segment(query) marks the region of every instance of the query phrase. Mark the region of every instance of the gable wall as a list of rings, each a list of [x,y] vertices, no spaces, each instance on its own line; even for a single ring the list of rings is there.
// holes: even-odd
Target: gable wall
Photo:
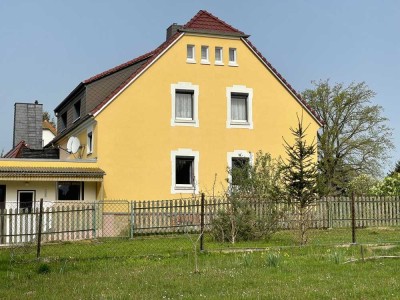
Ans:
[[[236,150],[244,150],[255,153],[259,150],[271,153],[273,157],[285,156],[282,137],[289,141],[293,141],[289,128],[297,125],[296,113],[302,114],[303,108],[254,55],[241,40],[204,37],[184,36],[163,56],[97,116],[97,153],[99,166],[107,173],[105,177],[105,199],[161,199],[187,197],[191,195],[171,194],[171,152],[180,148],[192,149],[199,152],[199,175],[197,179],[201,190],[210,194],[215,187],[215,192],[221,192],[227,176],[227,153]],[[179,82],[189,82],[199,86],[199,127],[171,126],[171,85]],[[253,129],[226,128],[227,108],[226,88],[235,85],[242,85],[253,89]],[[308,113],[304,111],[304,124],[309,124],[309,140],[314,139],[319,126]],[[196,44],[196,64],[186,64],[186,44]],[[228,67],[228,47],[237,47],[239,67]],[[214,66],[214,46],[224,47],[224,66]],[[200,65],[200,45],[209,45],[210,65]]]

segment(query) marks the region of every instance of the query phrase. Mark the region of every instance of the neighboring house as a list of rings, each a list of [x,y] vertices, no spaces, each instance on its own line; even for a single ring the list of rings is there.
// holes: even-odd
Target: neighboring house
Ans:
[[[45,146],[51,142],[57,134],[57,131],[55,127],[49,121],[45,120],[42,123],[42,145]]]
[[[29,190],[42,189],[37,198],[43,197],[45,190],[47,199],[60,199],[60,194],[65,189],[74,190],[74,199],[125,199],[132,200],[180,198],[203,192],[222,192],[222,185],[226,186],[227,168],[240,164],[243,159],[251,160],[258,150],[271,153],[272,157],[285,156],[282,137],[291,142],[290,128],[297,125],[297,114],[304,112],[304,123],[310,124],[308,140],[313,141],[322,122],[305,102],[248,39],[246,34],[205,11],[200,11],[189,22],[182,26],[174,24],[168,28],[166,41],[153,51],[81,82],[55,109],[57,120],[57,135],[45,149],[59,148],[60,159],[51,161],[21,161],[12,160],[0,161],[0,187],[7,188],[7,198],[15,199],[21,182],[28,182]],[[4,169],[12,168],[12,180],[8,181]],[[21,180],[19,169],[30,178]],[[35,168],[44,169],[42,174]],[[32,180],[38,180],[33,187]]]

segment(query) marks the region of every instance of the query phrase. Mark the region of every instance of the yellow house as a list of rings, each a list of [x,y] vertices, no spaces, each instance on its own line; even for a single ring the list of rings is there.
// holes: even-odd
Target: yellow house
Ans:
[[[155,50],[82,82],[56,107],[58,133],[51,145],[60,149],[60,168],[69,164],[91,166],[104,173],[92,189],[96,199],[122,199],[133,200],[182,198],[202,192],[219,192],[226,183],[227,169],[238,159],[246,158],[250,160],[259,149],[269,153],[274,157],[284,156],[283,137],[291,141],[290,127],[296,127],[298,114],[303,113],[305,123],[310,125],[308,139],[313,140],[321,124],[321,120],[286,81],[261,54],[249,40],[246,34],[205,11],[199,11],[189,22],[182,26],[174,24],[167,29],[167,40]],[[0,173],[0,186],[4,183]],[[0,161],[0,170],[4,163]]]

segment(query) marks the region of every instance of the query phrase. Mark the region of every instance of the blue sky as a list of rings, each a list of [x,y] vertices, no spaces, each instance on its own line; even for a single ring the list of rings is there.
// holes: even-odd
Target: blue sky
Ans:
[[[173,23],[184,24],[201,9],[207,10],[233,26],[251,35],[250,39],[263,54],[297,91],[301,91],[312,86],[310,81],[330,78],[331,83],[340,82],[348,83],[365,81],[377,94],[373,102],[384,107],[384,115],[390,120],[388,125],[394,129],[394,141],[397,149],[393,152],[391,164],[400,158],[400,110],[398,89],[400,85],[400,1],[378,0],[329,1],[313,0],[274,1],[204,0],[200,1],[180,0],[171,1],[163,0],[141,1],[116,0],[112,1],[99,0],[95,1],[53,1],[47,0],[27,1],[0,0],[0,150],[8,151],[12,145],[13,113],[14,102],[32,102],[38,99],[47,111],[52,111],[80,81],[151,50],[164,41],[166,28]]]

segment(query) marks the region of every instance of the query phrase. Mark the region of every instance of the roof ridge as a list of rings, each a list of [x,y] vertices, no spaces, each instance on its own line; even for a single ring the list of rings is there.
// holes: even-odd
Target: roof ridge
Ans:
[[[147,59],[153,55],[154,50],[140,56],[123,63],[112,68],[95,75],[83,81],[84,84],[87,84],[97,80],[104,77],[112,74],[116,72],[132,65],[143,60]]]
[[[230,29],[235,32],[239,34],[245,35],[245,33],[244,32],[239,30],[231,25],[222,20],[216,16],[205,10],[200,10],[198,13],[182,27],[183,29],[187,29],[197,21],[200,17],[200,16],[204,15],[204,14],[213,19],[217,21]]]

